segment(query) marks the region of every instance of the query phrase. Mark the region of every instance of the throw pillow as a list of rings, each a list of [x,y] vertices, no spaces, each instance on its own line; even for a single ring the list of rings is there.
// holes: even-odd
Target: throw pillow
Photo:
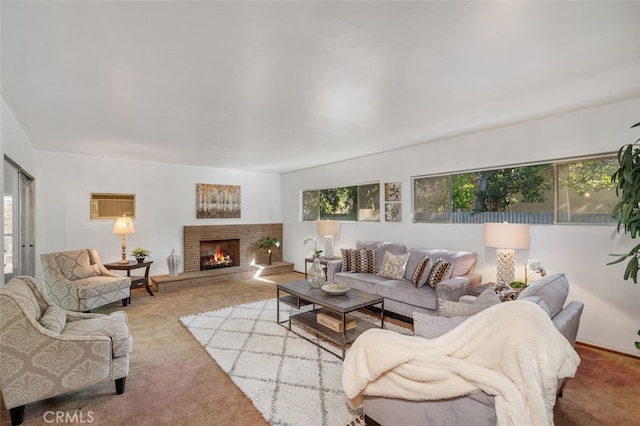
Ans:
[[[435,289],[436,285],[441,282],[450,278],[452,271],[452,267],[451,263],[447,262],[442,258],[438,258],[434,263],[427,281],[430,286]]]
[[[357,264],[357,250],[353,249],[349,251],[349,272],[355,273],[356,272]]]
[[[419,288],[425,285],[430,274],[433,265],[429,256],[424,256],[420,261],[413,272],[412,281],[415,286]]]
[[[438,315],[446,317],[453,317],[474,315],[491,306],[501,303],[500,299],[493,288],[488,288],[475,299],[472,304],[467,303],[457,302],[440,299],[438,309]]]
[[[531,284],[521,292],[518,298],[522,297],[537,296],[541,297],[549,309],[552,318],[562,309],[568,295],[569,288],[569,284],[565,274],[561,273],[548,275],[539,280],[538,280]]]
[[[61,308],[54,305],[50,305],[40,319],[40,323],[42,326],[55,333],[61,333],[66,323],[66,315],[65,311]]]
[[[404,278],[405,268],[409,257],[409,253],[398,255],[394,255],[387,251],[384,255],[381,266],[380,270],[377,275],[392,279],[400,280]]]
[[[375,260],[376,250],[359,249],[356,254],[357,261],[356,263],[355,272],[376,273]]]
[[[431,339],[436,338],[446,333],[459,325],[471,316],[446,317],[429,315],[424,313],[415,312],[413,313],[414,327],[414,332],[416,336],[423,337]]]
[[[341,272],[351,272],[351,258],[350,253],[354,250],[352,249],[341,249],[342,263],[341,268]]]
[[[522,300],[531,302],[538,305],[539,306],[548,314],[546,315],[550,315],[550,311],[548,307],[542,298],[538,296],[531,296],[521,297],[521,296],[516,299],[518,300]]]
[[[56,256],[56,261],[63,275],[69,280],[73,281],[90,277],[100,275],[99,265],[91,264],[89,255],[86,250],[75,250],[58,254]]]

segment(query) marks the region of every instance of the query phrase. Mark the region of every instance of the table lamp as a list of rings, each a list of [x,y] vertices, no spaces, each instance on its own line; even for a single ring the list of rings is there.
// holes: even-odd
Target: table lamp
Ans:
[[[496,271],[496,285],[504,284],[508,285],[514,281],[515,277],[515,249],[528,249],[530,237],[528,224],[516,224],[504,222],[505,223],[484,223],[484,246],[497,248],[496,253],[497,268]]]
[[[113,234],[121,234],[121,260],[117,263],[122,264],[128,264],[128,260],[126,258],[126,235],[135,233],[134,226],[130,217],[126,217],[126,214],[121,217],[117,217],[113,230]]]
[[[333,245],[333,236],[338,235],[339,231],[339,221],[334,221],[329,220],[325,221],[317,221],[317,233],[324,236],[325,240],[325,257],[330,258],[334,258]]]

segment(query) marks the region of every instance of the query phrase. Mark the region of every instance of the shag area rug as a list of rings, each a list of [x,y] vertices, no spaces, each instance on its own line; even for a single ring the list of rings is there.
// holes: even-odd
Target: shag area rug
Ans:
[[[348,407],[342,385],[342,360],[314,344],[305,340],[276,323],[276,299],[261,301],[183,317],[181,321],[231,379],[252,401],[255,406],[271,425],[305,425],[343,426],[357,419],[362,412],[352,410]],[[339,349],[328,342],[320,340],[300,327],[295,329],[332,352],[339,353]],[[297,310],[281,303],[280,308],[281,322]],[[407,331],[391,324],[385,324],[385,328],[391,328],[406,333]]]

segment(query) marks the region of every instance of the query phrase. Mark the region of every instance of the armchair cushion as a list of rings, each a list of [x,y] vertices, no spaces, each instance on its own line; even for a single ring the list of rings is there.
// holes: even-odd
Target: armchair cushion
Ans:
[[[125,355],[131,352],[132,348],[132,339],[125,312],[119,311],[106,316],[102,316],[79,321],[75,321],[67,323],[61,335],[86,336],[108,336],[112,341],[112,356],[117,357]]]
[[[66,314],[65,310],[54,305],[50,305],[40,319],[39,322],[42,326],[55,333],[59,334],[63,329],[66,323]]]
[[[100,275],[100,269],[98,264],[92,264],[87,250],[73,250],[71,251],[57,253],[55,257],[59,268],[62,273],[67,279],[72,281]]]

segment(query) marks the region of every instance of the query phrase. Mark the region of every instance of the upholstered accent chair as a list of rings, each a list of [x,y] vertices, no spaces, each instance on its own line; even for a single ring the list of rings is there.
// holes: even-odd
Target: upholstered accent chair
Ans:
[[[12,424],[22,424],[26,404],[74,391],[103,382],[115,380],[116,394],[123,394],[129,367],[129,354],[132,349],[132,339],[126,313],[121,311],[109,315],[80,313],[66,310],[50,303],[43,294],[32,277],[18,276],[0,288],[0,386],[5,404],[10,411]]]
[[[130,278],[118,275],[108,270],[104,267],[96,250],[89,248],[77,250],[47,253],[40,256],[43,276],[43,289],[46,296],[56,305],[67,310],[84,312],[88,312],[92,309],[121,300],[124,307],[130,300]]]

